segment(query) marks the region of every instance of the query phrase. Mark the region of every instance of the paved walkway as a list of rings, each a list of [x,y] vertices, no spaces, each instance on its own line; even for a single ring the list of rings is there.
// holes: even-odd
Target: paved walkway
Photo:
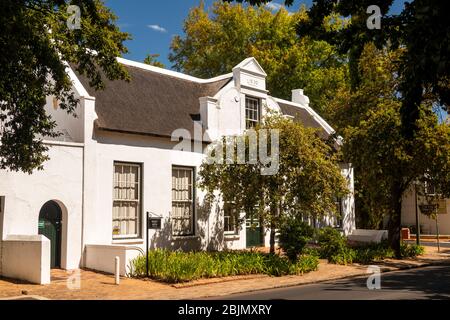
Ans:
[[[28,295],[44,297],[50,299],[196,299],[204,297],[219,296],[265,289],[292,286],[366,274],[367,266],[360,265],[342,266],[329,264],[322,259],[318,270],[299,276],[272,277],[263,275],[253,276],[230,277],[219,279],[208,279],[196,281],[188,284],[174,286],[150,280],[145,281],[136,279],[122,278],[119,286],[114,284],[114,276],[85,270],[78,271],[79,279],[76,274],[60,270],[52,270],[52,284],[43,286],[28,284],[6,279],[0,279],[0,298]],[[426,247],[427,253],[418,259],[406,260],[397,260],[389,259],[380,264],[382,271],[388,271],[421,266],[445,262],[450,262],[450,250],[446,249],[438,255],[436,248]]]

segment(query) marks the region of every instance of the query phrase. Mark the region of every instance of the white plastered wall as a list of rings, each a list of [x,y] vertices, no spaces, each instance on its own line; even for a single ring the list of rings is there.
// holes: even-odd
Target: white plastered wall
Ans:
[[[83,150],[82,145],[72,144],[60,144],[55,142],[54,144],[49,144],[49,161],[45,162],[43,170],[36,170],[30,175],[25,173],[0,170],[0,189],[5,201],[3,216],[3,240],[10,235],[24,235],[29,236],[38,234],[38,222],[40,209],[46,202],[51,200],[55,201],[60,205],[62,212],[62,225],[61,264],[63,269],[74,269],[79,267],[81,251],[81,238],[82,192],[82,160]],[[7,263],[3,255],[3,263]]]

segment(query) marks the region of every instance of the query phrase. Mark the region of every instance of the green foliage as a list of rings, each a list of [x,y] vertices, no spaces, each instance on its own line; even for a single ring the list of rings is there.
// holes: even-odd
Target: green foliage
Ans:
[[[425,248],[416,244],[410,244],[402,243],[400,249],[401,247],[401,256],[404,258],[410,258],[419,256],[424,254],[425,250]]]
[[[275,13],[263,7],[256,8],[230,4],[216,1],[211,10],[205,10],[203,5],[192,9],[184,23],[185,37],[177,36],[172,40],[170,59],[174,64],[175,69],[195,76],[207,78],[230,72],[232,68],[246,58],[251,56],[256,58],[268,75],[266,80],[268,89],[272,95],[290,100],[292,88],[303,88],[310,99],[312,107],[321,114],[327,116],[323,109],[327,102],[333,98],[337,90],[348,86],[348,76],[347,65],[344,57],[336,53],[335,48],[323,41],[315,41],[307,37],[298,38],[296,31],[297,25],[305,23],[307,17],[305,7],[291,14],[285,8]],[[341,25],[342,20],[338,17],[329,23],[336,27]]]
[[[149,252],[149,275],[153,279],[171,283],[176,283],[190,281],[202,278],[222,277],[239,275],[260,274],[266,274],[276,276],[300,274],[316,270],[319,262],[316,256],[301,256],[296,262],[291,262],[287,259],[276,255],[272,255],[255,252],[241,251],[207,252],[186,252],[163,250],[153,250]],[[132,261],[129,272],[130,276],[137,277],[144,277],[146,272],[144,256],[139,256]]]
[[[384,242],[380,242],[382,243],[364,245],[353,248],[355,255],[354,262],[365,264],[368,264],[375,261],[380,261],[387,258],[393,258],[395,255],[394,251],[389,247],[388,243]]]
[[[318,235],[318,242],[320,246],[320,257],[324,259],[328,259],[329,262],[339,264],[350,264],[353,262],[356,252],[347,245],[347,241],[346,237],[342,235],[339,231],[331,227],[326,227],[319,230]]]
[[[301,220],[298,216],[293,217],[289,217],[284,220],[279,231],[279,246],[283,249],[290,261],[296,261],[299,254],[302,253],[308,241],[312,238],[314,233],[314,229],[305,222]]]
[[[165,68],[165,66],[162,62],[158,61],[158,59],[160,55],[158,54],[147,54],[147,55],[143,62],[148,65],[150,65],[161,68]]]
[[[346,182],[340,171],[338,163],[334,157],[332,148],[317,136],[314,129],[304,128],[300,123],[294,122],[277,114],[268,114],[256,128],[257,137],[264,130],[278,130],[279,136],[278,171],[271,175],[262,175],[261,170],[267,167],[259,161],[255,164],[237,164],[236,154],[232,157],[233,163],[225,161],[221,164],[204,162],[199,171],[199,186],[207,191],[209,197],[220,197],[227,200],[233,200],[236,211],[245,212],[249,216],[253,215],[263,222],[264,227],[274,229],[279,227],[281,219],[288,214],[306,217],[320,217],[337,214],[334,200],[336,196],[343,196],[347,193]],[[235,150],[235,142],[239,139],[245,142],[246,154],[249,150],[249,141],[248,136],[229,137],[211,146],[212,149]],[[271,240],[271,251],[274,244]]]
[[[328,227],[319,230],[318,237],[318,242],[320,246],[319,253],[321,258],[328,259],[329,262],[337,264],[347,264],[354,263],[369,264],[377,261],[381,261],[387,258],[395,258],[395,251],[390,247],[388,242],[384,241],[380,243],[363,244],[359,244],[355,246],[350,246],[347,241],[346,237],[333,228]],[[424,253],[424,248],[416,245],[402,244],[401,247],[401,258],[406,258],[415,257]]]
[[[87,76],[91,81],[92,86],[98,89],[102,87],[102,75],[112,80],[128,78],[124,68],[116,61],[116,57],[128,51],[122,42],[130,38],[128,34],[121,32],[115,24],[116,16],[99,0],[82,1],[48,0],[0,1],[0,41],[1,45],[0,66],[0,121],[4,128],[0,143],[0,169],[8,169],[30,173],[37,168],[42,169],[42,164],[49,158],[46,154],[47,148],[42,142],[41,137],[54,137],[58,135],[55,123],[44,109],[47,95],[56,98],[61,109],[73,114],[78,102],[72,90],[72,84],[66,71],[66,62],[76,67],[78,72]],[[77,5],[81,12],[81,29],[70,30],[66,23],[71,16],[66,10],[70,4]]]

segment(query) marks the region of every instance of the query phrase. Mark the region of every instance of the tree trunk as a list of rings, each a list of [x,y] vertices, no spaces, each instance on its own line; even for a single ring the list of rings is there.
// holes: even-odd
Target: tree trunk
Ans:
[[[390,246],[394,251],[397,258],[401,258],[400,245],[401,221],[401,215],[402,199],[403,193],[400,187],[396,187],[392,193],[393,197],[393,205],[392,207],[393,211],[390,217],[388,227],[388,241]]]
[[[270,211],[271,209],[270,228],[270,252],[271,254],[275,254],[275,239],[276,221],[278,213],[278,207],[274,206],[271,206]]]
[[[271,223],[270,232],[270,253],[273,254],[275,253],[275,226],[273,222]]]
[[[259,222],[260,230],[259,235],[260,245],[261,243],[264,247],[265,245],[265,222],[262,216],[260,216],[259,218]]]

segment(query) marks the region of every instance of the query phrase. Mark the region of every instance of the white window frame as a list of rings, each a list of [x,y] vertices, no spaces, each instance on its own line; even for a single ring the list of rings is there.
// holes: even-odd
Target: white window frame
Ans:
[[[196,231],[195,224],[195,219],[196,215],[195,208],[195,196],[196,192],[195,187],[195,168],[193,167],[173,165],[172,168],[172,187],[171,185],[172,195],[171,204],[172,208],[171,212],[172,228],[172,236],[177,237],[194,236]],[[190,204],[190,228],[187,232],[185,231],[176,232],[174,225],[175,220],[184,219],[175,216],[173,211],[174,203],[181,204]],[[190,185],[188,182],[187,188],[191,190],[189,195],[190,199],[174,199],[174,195],[175,195],[177,191],[183,190],[184,185],[180,190],[174,183],[174,171],[188,171],[190,174]]]
[[[261,99],[249,96],[245,96],[245,125],[246,129],[251,129],[253,128],[260,122],[261,118]],[[254,109],[254,105],[253,104],[251,109],[249,103],[250,102],[255,103],[256,105],[256,110]],[[249,114],[252,113],[252,115]]]
[[[232,202],[225,202],[223,208],[223,216],[224,220],[223,225],[224,235],[238,235],[239,231],[239,214],[235,207],[234,209],[233,207],[234,203]],[[226,224],[226,219],[231,220],[233,216],[234,215],[235,222],[232,224],[233,228],[232,230],[225,230]],[[231,210],[231,214],[227,215],[227,210]],[[228,222],[228,225],[230,225],[230,222]]]
[[[113,165],[113,196],[112,207],[114,211],[114,204],[117,202],[123,202],[121,203],[132,202],[137,203],[136,225],[136,229],[137,233],[129,234],[113,235],[113,240],[130,239],[135,239],[140,238],[141,232],[142,210],[141,196],[142,194],[142,187],[143,183],[142,178],[142,164],[138,163],[131,163],[127,162],[115,161]],[[114,177],[116,168],[116,166],[124,166],[133,167],[137,168],[138,175],[137,192],[136,190],[137,199],[116,199],[114,195],[115,194],[114,190],[116,187],[116,182]],[[114,216],[112,219],[112,227],[114,227]],[[129,181],[125,181],[126,184]]]

